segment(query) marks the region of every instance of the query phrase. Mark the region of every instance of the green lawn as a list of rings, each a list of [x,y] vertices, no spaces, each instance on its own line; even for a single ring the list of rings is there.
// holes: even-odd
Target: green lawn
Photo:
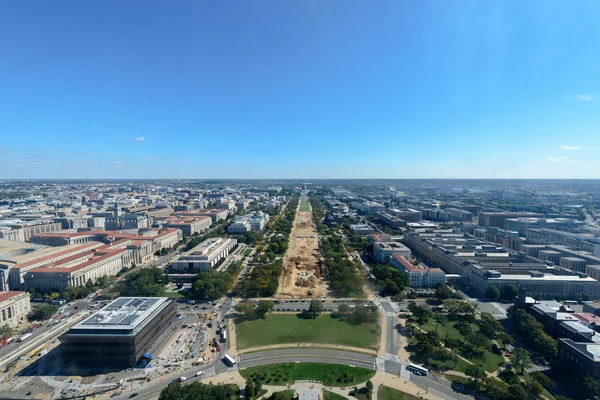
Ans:
[[[470,358],[463,354],[460,354],[473,363],[483,367],[486,371],[491,372],[496,371],[505,362],[502,356],[491,352],[491,347],[488,348],[484,349],[484,359],[476,359]],[[437,332],[441,338],[449,337],[464,340],[464,338],[454,326],[454,321],[450,321],[443,325],[439,324]],[[434,320],[431,319],[421,327],[426,331],[435,331],[436,324]],[[462,368],[452,368],[462,372],[467,364],[463,362]],[[471,324],[471,328],[476,332],[478,328],[475,324]]]
[[[346,397],[344,397],[335,393],[327,391],[323,391],[323,400],[346,400]]]
[[[300,200],[300,204],[299,209],[301,211],[310,211],[310,208],[309,201],[304,199],[305,198],[301,198]]]
[[[311,363],[284,363],[245,368],[239,371],[242,377],[246,379],[260,380],[264,384],[268,385],[283,386],[288,384],[292,384],[297,380],[315,380],[322,381],[325,386],[352,386],[366,381],[375,375],[375,371],[362,368],[333,364]]]
[[[344,321],[332,318],[327,314],[321,315],[315,319],[302,319],[290,314],[272,314],[263,319],[241,322],[237,322],[236,328],[237,346],[241,349],[274,344],[313,343],[344,345],[364,348],[377,349],[380,336],[380,330],[377,324],[367,323],[357,326],[351,325]]]
[[[410,394],[402,392],[398,390],[385,386],[381,386],[377,393],[377,399],[380,400],[418,400],[419,398]]]
[[[245,256],[247,256],[251,254],[253,249],[249,248],[247,248],[241,253]]]
[[[164,296],[172,299],[176,299],[186,297],[186,296],[178,291],[166,291],[164,295]]]

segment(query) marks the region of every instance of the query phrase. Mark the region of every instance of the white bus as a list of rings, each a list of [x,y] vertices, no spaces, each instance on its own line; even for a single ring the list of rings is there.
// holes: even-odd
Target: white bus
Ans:
[[[235,359],[230,356],[231,355],[225,354],[222,359],[225,363],[232,367],[236,365],[236,363]]]
[[[27,333],[23,335],[18,339],[18,342],[22,342],[26,340],[27,339],[33,335],[31,333]]]
[[[428,374],[428,370],[425,368],[411,363],[406,369],[412,373],[413,373],[416,375],[423,376],[427,376]]]

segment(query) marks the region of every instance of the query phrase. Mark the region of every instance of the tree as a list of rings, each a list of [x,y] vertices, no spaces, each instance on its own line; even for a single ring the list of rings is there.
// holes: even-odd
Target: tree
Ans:
[[[433,316],[433,318],[436,323],[435,331],[436,333],[440,324],[443,326],[444,326],[447,321],[447,317],[443,314],[439,313],[435,313]]]
[[[509,396],[510,395],[512,399],[516,400],[520,400],[527,399],[528,397],[527,391],[525,389],[521,384],[513,384],[508,387]]]
[[[338,307],[338,311],[341,316],[347,316],[351,311],[350,307],[346,304],[340,304]]]
[[[479,332],[485,336],[491,339],[496,339],[499,334],[503,332],[503,328],[499,321],[495,320],[490,313],[482,312],[481,317],[477,322],[479,328]]]
[[[532,364],[530,356],[528,352],[525,348],[521,347],[517,347],[514,351],[512,356],[510,360],[512,364],[515,369],[520,368],[520,374],[523,375],[526,368],[530,367]]]
[[[369,394],[372,393],[373,393],[373,387],[374,387],[373,383],[369,380],[368,380],[365,385],[365,386],[367,389]]]
[[[502,294],[502,299],[509,301],[511,301],[515,299],[519,293],[519,289],[514,285],[513,286],[512,284],[507,286],[504,290]]]
[[[58,311],[57,307],[53,305],[45,305],[38,307],[34,308],[28,315],[28,319],[31,321],[37,321],[47,319]]]
[[[484,347],[489,344],[489,339],[484,335],[480,333],[476,333],[470,337],[470,341],[475,347],[476,345],[476,350],[483,346]]]
[[[321,301],[317,300],[311,300],[309,308],[307,313],[310,318],[317,318],[317,317],[323,310],[323,304]]]
[[[275,392],[270,396],[269,396],[268,400],[289,400],[290,397],[289,396],[285,391],[281,391],[279,392]]]
[[[485,370],[482,368],[478,366],[470,364],[465,369],[465,374],[473,378],[476,382],[485,377],[486,375]]]
[[[424,324],[428,322],[428,321],[432,316],[432,311],[428,308],[424,306],[417,305],[413,302],[409,304],[408,309],[412,314],[412,316],[415,321],[420,327]]]
[[[9,337],[13,335],[14,331],[15,330],[8,325],[6,324],[2,325],[0,325],[0,340],[4,340],[4,339]]]
[[[247,303],[239,303],[235,306],[235,310],[239,313],[244,315],[247,319],[251,319],[255,317],[256,315],[254,307],[251,304]]]
[[[268,300],[260,300],[258,303],[255,311],[257,316],[264,319],[267,313],[271,312],[273,310],[274,304],[272,301]]]
[[[435,294],[435,298],[440,301],[448,299],[452,298],[452,294],[453,294],[451,290],[447,285],[443,284],[436,289]]]
[[[485,293],[485,297],[488,299],[494,300],[499,298],[500,296],[500,292],[498,288],[494,286],[490,285],[486,291]]]
[[[245,389],[244,394],[245,392],[245,398],[247,399],[251,399],[256,395],[255,391],[254,382],[251,380],[247,380],[246,382]]]

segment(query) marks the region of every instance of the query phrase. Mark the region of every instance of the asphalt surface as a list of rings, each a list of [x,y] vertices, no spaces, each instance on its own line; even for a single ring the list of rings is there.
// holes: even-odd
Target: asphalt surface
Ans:
[[[267,350],[254,353],[242,354],[239,358],[239,364],[240,368],[244,368],[256,366],[281,363],[300,362],[309,362],[350,365],[373,370],[375,366],[375,357],[371,355],[347,351],[321,348],[309,348],[300,347],[294,348]]]

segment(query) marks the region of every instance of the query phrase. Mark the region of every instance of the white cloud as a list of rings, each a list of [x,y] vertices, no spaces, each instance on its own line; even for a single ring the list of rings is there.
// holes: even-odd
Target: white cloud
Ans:
[[[120,161],[116,161],[115,164],[121,164],[121,162]]]
[[[593,94],[580,94],[573,97],[574,101],[583,102],[589,102],[595,99],[595,95]]]
[[[562,149],[569,150],[578,150],[583,148],[580,146],[562,146]]]
[[[145,140],[145,138],[143,137],[137,137],[133,140],[140,142],[146,141]]]
[[[557,157],[550,157],[546,158],[547,163],[548,162],[559,163],[577,163],[580,161],[576,160],[570,159],[564,156],[561,156]]]

